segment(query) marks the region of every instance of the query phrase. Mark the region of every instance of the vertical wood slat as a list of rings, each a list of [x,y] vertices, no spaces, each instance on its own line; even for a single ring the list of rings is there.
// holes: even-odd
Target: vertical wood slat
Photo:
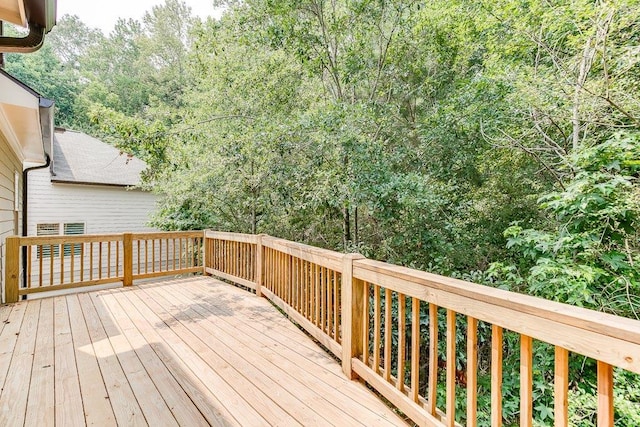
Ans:
[[[326,271],[327,271],[326,267],[321,267],[320,270],[320,329],[326,333],[326,303],[325,299],[326,291]]]
[[[392,306],[392,292],[390,288],[385,288],[385,302],[384,327],[385,331],[384,342],[384,378],[388,383],[391,377],[391,373],[392,327],[392,314],[391,310]]]
[[[98,265],[99,263],[98,270],[99,268],[98,274],[98,278],[101,279],[102,279],[103,269],[103,242],[98,242],[99,252],[99,260]]]
[[[84,281],[84,277],[85,259],[85,243],[81,243],[83,244],[80,244],[80,281]]]
[[[455,423],[455,406],[456,376],[456,315],[455,311],[447,309],[446,352],[446,416],[447,420],[446,425],[449,427],[454,427]]]
[[[93,261],[94,255],[94,246],[93,242],[89,242],[89,253],[90,251],[89,258],[89,269],[90,271],[89,276],[89,280],[93,280],[94,260]]]
[[[43,286],[43,252],[42,245],[38,245],[37,248],[39,260],[39,287]]]
[[[110,241],[107,242],[107,278],[111,277],[111,247],[112,242]]]
[[[428,410],[431,415],[436,415],[437,395],[438,356],[438,308],[435,304],[429,303],[429,367],[428,390]]]
[[[406,296],[400,292],[398,295],[398,337],[397,370],[396,388],[400,391],[404,391],[405,379],[405,361],[406,357],[405,353],[406,347]]]
[[[419,400],[419,377],[420,333],[420,299],[412,297],[412,322],[411,345],[411,398],[416,404]]]
[[[491,423],[492,427],[498,427],[502,426],[502,393],[503,349],[503,328],[492,324],[492,339],[491,362]]]
[[[70,277],[69,279],[70,283],[76,282],[75,281],[75,244],[69,244],[70,252]]]
[[[27,288],[31,288],[32,286],[32,251],[33,249],[31,245],[26,246],[27,260],[27,273],[26,271],[27,279]]]
[[[614,394],[613,367],[605,362],[597,361],[597,389],[598,399],[597,422],[597,427],[605,427],[614,426]]]
[[[50,244],[52,245],[49,245],[49,254],[50,280],[50,286],[53,286],[54,282],[54,245]]]
[[[321,302],[320,293],[320,268],[318,264],[314,264],[314,272],[315,276],[314,280],[315,312],[315,325],[319,328],[321,323],[320,314],[320,306]]]
[[[477,378],[478,356],[478,347],[477,332],[478,322],[475,318],[468,316],[467,319],[467,427],[477,427]]]
[[[60,265],[60,276],[59,274],[60,279],[59,284],[63,284],[64,282],[64,244],[59,244],[58,247],[59,251]]]
[[[363,288],[363,338],[362,336],[363,344],[363,351],[362,360],[365,365],[369,366],[369,346],[370,324],[370,307],[369,294],[370,284],[367,282],[365,282]],[[328,317],[331,319],[331,315]]]
[[[569,356],[568,350],[561,347],[555,346],[555,353],[554,392],[554,426],[559,427],[568,426],[568,354]]]
[[[532,392],[533,374],[533,341],[531,337],[522,334],[520,337],[520,421],[520,427],[532,427],[533,423],[533,396]]]
[[[339,323],[340,302],[340,298],[338,286],[338,280],[337,273],[334,272],[332,275],[333,285],[333,296],[334,306],[333,310],[334,320],[334,340],[339,341],[339,329],[340,321]]]
[[[119,277],[120,275],[120,242],[117,242],[116,240],[116,258],[115,262],[116,272],[116,276]]]
[[[380,356],[381,336],[380,320],[381,312],[380,289],[378,285],[373,284],[374,288],[374,326],[373,335],[374,339],[373,348],[373,365],[372,367],[375,373],[379,373],[380,369]]]

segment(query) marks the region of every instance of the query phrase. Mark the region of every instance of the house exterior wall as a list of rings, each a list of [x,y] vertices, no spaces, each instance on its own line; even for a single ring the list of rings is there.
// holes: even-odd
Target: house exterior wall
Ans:
[[[5,262],[6,260],[5,245],[5,241],[7,237],[21,233],[22,211],[21,213],[22,175],[22,163],[10,147],[3,134],[0,131],[0,256],[1,260],[0,265],[0,286],[2,294],[2,301],[4,301]],[[15,187],[16,175],[18,178],[18,194],[15,193]],[[18,211],[15,210],[17,200]]]
[[[155,231],[147,225],[150,217],[156,206],[157,196],[151,193],[139,190],[130,190],[120,187],[55,183],[51,182],[49,168],[29,171],[28,184],[28,218],[27,231],[28,235],[36,235],[37,224],[46,223],[85,223],[85,234],[103,234],[129,232],[138,232]]]

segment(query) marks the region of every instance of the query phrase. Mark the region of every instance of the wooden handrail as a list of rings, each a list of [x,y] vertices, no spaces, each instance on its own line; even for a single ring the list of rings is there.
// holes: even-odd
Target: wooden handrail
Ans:
[[[444,336],[447,359],[456,360],[456,352],[467,352],[466,380],[468,425],[476,425],[478,381],[478,321],[491,324],[491,420],[497,426],[502,422],[502,353],[505,330],[519,334],[521,340],[520,377],[520,423],[529,426],[532,420],[533,341],[540,341],[555,346],[555,418],[558,426],[567,420],[568,356],[571,351],[598,361],[598,426],[613,425],[613,366],[640,374],[640,322],[607,314],[368,259],[352,254],[346,255],[268,236],[239,235],[206,231],[205,246],[210,238],[221,250],[211,254],[204,271],[252,288],[256,288],[341,360],[345,374],[352,378],[361,377],[419,425],[455,425],[455,402],[458,370],[455,362],[440,366],[438,335]],[[426,380],[421,370],[421,309],[428,309],[428,372]],[[456,350],[456,327],[463,316],[466,320],[467,348]],[[440,380],[438,374],[440,368],[446,370],[445,392],[446,406],[440,409],[435,398]],[[392,326],[391,305],[398,306],[397,326]],[[237,276],[239,272],[257,269],[255,276]],[[446,311],[446,322],[439,324],[440,310]],[[252,250],[255,257],[242,256],[242,250]],[[216,262],[217,269],[211,269],[208,262]],[[238,269],[237,260],[248,265]]]

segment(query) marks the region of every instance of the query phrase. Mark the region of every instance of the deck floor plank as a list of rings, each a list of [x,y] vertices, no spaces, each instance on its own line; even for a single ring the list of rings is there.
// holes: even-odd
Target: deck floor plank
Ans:
[[[0,397],[2,394],[2,390],[4,386],[7,375],[9,371],[9,366],[11,362],[24,316],[28,304],[23,302],[8,306],[9,310],[6,317],[3,321],[3,328],[0,337]]]
[[[35,301],[31,304],[28,303],[17,339],[0,399],[0,425],[20,425],[24,423],[31,375],[40,307],[40,301]]]
[[[240,426],[294,425],[317,426],[401,426],[407,424],[360,382],[347,380],[335,359],[282,315],[266,300],[210,277],[201,276],[166,280],[154,280],[133,286],[28,301],[0,307],[0,381],[5,387],[0,392],[0,426],[162,425],[235,427]]]
[[[376,397],[363,386],[354,382],[349,384],[353,386],[346,389],[344,377],[336,375],[324,369],[318,369],[321,365],[301,355],[300,349],[296,348],[292,349],[268,336],[252,327],[253,325],[242,322],[239,316],[232,316],[231,312],[221,307],[221,300],[208,300],[201,294],[190,293],[190,287],[183,287],[180,295],[171,295],[176,299],[187,305],[209,324],[215,319],[217,327],[216,331],[228,343],[240,341],[249,346],[258,344],[256,351],[271,365],[279,368],[309,389],[314,390],[328,402],[334,406],[337,413],[348,414],[346,421],[352,418],[363,424],[372,426],[383,425],[393,425],[397,416],[388,407],[377,405]],[[325,359],[330,365],[335,363],[330,356],[318,357],[316,348],[315,360]],[[294,343],[304,339],[310,339],[302,335],[297,341],[282,339],[287,343]],[[353,399],[354,393],[363,397],[355,405]],[[345,424],[345,419],[341,419],[341,424]],[[309,372],[318,373],[310,376]],[[170,296],[164,290],[166,297]],[[366,404],[373,401],[373,405]],[[378,409],[379,413],[372,409]]]
[[[184,357],[177,353],[177,349],[171,348],[158,333],[154,327],[146,321],[137,308],[126,299],[119,295],[103,294],[112,307],[117,307],[126,312],[132,327],[125,329],[125,333],[134,334],[133,329],[138,331],[171,373],[176,380],[205,417],[210,425],[219,426],[236,426],[240,425],[213,393],[209,390],[204,381],[208,378],[202,378],[188,368],[189,357]]]
[[[55,417],[54,372],[53,368],[54,364],[53,313],[53,299],[49,298],[41,301],[33,365],[31,369],[31,382],[29,388],[28,404],[26,413],[25,426],[39,426],[46,427],[54,425]]]
[[[70,295],[66,297],[75,351],[76,363],[78,374],[78,378],[83,401],[85,421],[88,426],[116,426],[115,415],[111,406],[106,388],[96,355],[93,348],[80,303],[77,295]]]
[[[240,400],[249,404],[271,425],[300,425],[294,418],[279,406],[272,404],[269,395],[260,390],[239,371],[234,364],[227,362],[211,349],[194,333],[184,326],[176,319],[165,313],[163,309],[142,292],[137,292],[134,296],[141,304],[145,304],[157,318],[159,323],[166,325],[177,336],[196,354],[207,364],[205,368],[219,373],[223,381],[239,396]]]
[[[139,331],[133,325],[127,315],[115,301],[111,295],[93,295],[94,299],[100,298],[106,306],[131,347],[136,353],[151,379],[166,402],[177,421],[180,425],[199,426],[205,426],[209,425],[204,416],[180,385]]]
[[[96,354],[116,420],[118,425],[139,426],[144,426],[148,425],[141,408],[123,369],[103,327],[102,323],[93,306],[85,302],[81,305],[95,354]]]
[[[192,308],[179,307],[158,288],[144,287],[145,292],[169,313],[191,330],[212,350],[229,363],[233,363],[248,380],[268,394],[278,393],[282,398],[282,408],[305,426],[313,426],[336,425],[336,422],[344,424],[344,419],[350,419],[349,415],[328,404],[321,396],[297,381],[286,372],[256,354],[252,347],[225,335],[222,330],[199,315]]]
[[[55,406],[55,424],[61,426],[80,426],[85,425],[83,398],[81,393],[74,347],[66,297],[60,296],[54,298],[54,374]]]
[[[148,424],[152,426],[161,425],[168,426],[178,426],[177,421],[145,369],[132,347],[116,325],[100,299],[91,297],[89,293],[79,295],[83,306],[91,307],[99,319],[124,373]]]

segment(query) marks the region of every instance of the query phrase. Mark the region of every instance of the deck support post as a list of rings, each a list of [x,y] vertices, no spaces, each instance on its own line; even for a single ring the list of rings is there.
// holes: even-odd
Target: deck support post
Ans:
[[[14,303],[18,301],[19,297],[20,256],[20,241],[19,237],[8,237],[6,241],[5,290],[6,303]]]
[[[132,233],[123,233],[123,261],[124,259],[123,284],[125,286],[131,286],[133,283],[133,237]]]
[[[261,289],[263,284],[264,275],[263,270],[264,270],[263,263],[263,238],[267,235],[263,234],[257,235],[256,243],[255,272],[255,284],[256,296],[261,297],[262,293]]]
[[[358,378],[352,368],[352,358],[357,357],[363,353],[363,328],[364,286],[364,282],[353,278],[353,264],[355,260],[362,259],[365,257],[358,254],[347,254],[343,256],[341,296],[342,363],[342,368],[345,375],[351,379]]]

